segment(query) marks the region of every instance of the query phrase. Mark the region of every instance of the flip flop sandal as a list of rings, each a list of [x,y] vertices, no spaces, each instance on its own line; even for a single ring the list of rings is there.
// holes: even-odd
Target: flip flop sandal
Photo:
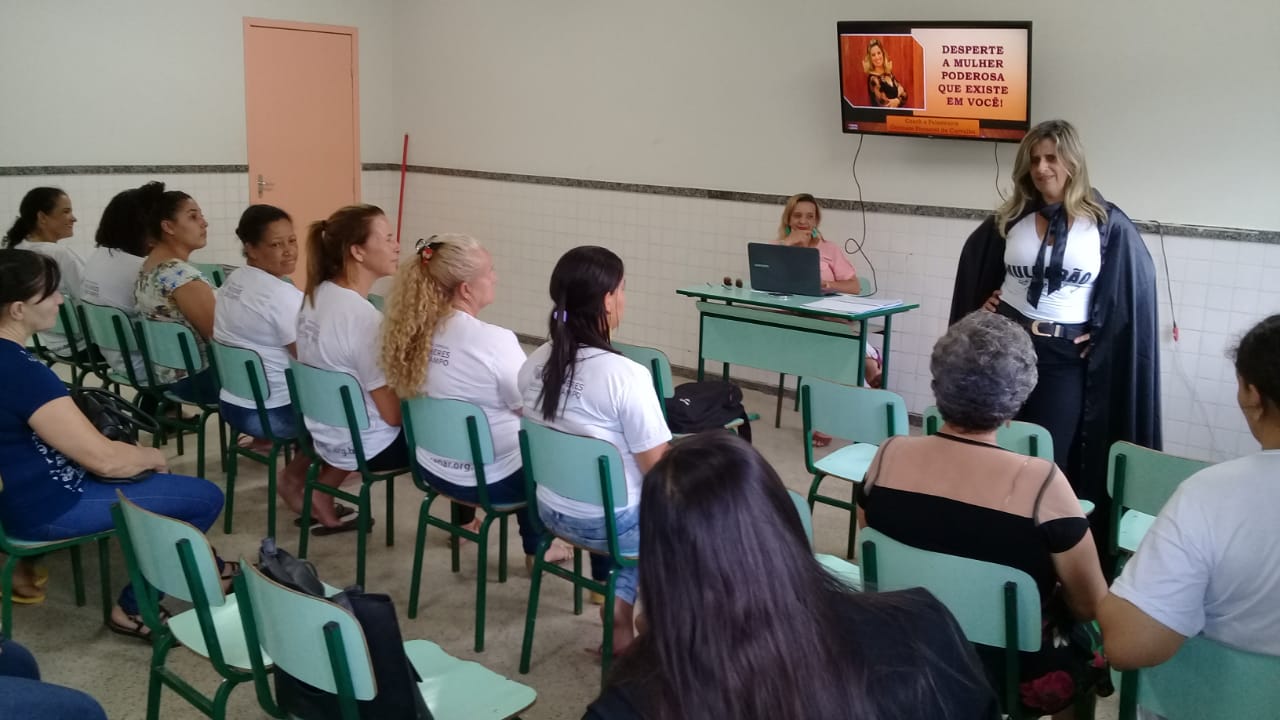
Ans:
[[[335,513],[339,519],[345,518],[355,514],[356,510],[352,507],[337,503],[335,506]],[[310,531],[314,532],[321,527],[326,527],[319,521],[313,517]],[[293,522],[294,526],[298,528],[302,528],[302,517],[296,517]]]
[[[831,436],[815,432],[813,435],[813,446],[819,448],[827,447],[832,441]]]
[[[151,643],[151,632],[139,614],[125,616],[130,624],[119,624],[112,617],[106,624],[107,629],[114,633],[139,639],[147,643]],[[164,606],[160,606],[159,611],[161,622],[167,624],[168,620],[172,617],[172,613]]]
[[[48,568],[44,566],[35,566],[34,571],[34,584],[38,587],[43,588],[48,584],[50,573]]]
[[[359,521],[357,516],[353,514],[343,519],[340,525],[333,527],[321,525],[317,528],[313,528],[312,534],[318,536],[324,536],[356,531],[358,530]],[[374,518],[369,518],[369,530],[371,531],[375,524]]]
[[[15,604],[22,605],[36,605],[44,603],[46,599],[46,593],[42,590],[38,595],[30,596],[13,593],[10,600]]]

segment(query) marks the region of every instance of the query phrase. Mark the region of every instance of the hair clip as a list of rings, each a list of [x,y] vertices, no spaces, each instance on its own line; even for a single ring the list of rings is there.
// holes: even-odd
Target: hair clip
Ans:
[[[562,323],[567,323],[567,310],[557,311],[553,310],[552,315],[552,319],[558,321]]]

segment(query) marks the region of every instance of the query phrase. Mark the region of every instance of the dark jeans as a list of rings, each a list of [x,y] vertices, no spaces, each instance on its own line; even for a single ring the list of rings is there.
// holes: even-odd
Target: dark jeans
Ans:
[[[218,404],[220,388],[214,371],[210,368],[193,375],[185,377],[170,385],[167,389],[183,400],[195,404],[203,405]]]
[[[122,491],[127,498],[144,509],[187,522],[204,533],[212,526],[222,509],[224,497],[220,488],[206,479],[163,473],[158,473],[138,483],[120,485],[103,483],[86,476],[79,499],[71,509],[47,523],[10,532],[14,536],[25,540],[48,541],[65,539],[103,531],[114,527],[110,507],[117,502],[116,491]],[[125,612],[132,615],[139,613],[132,586],[126,584],[117,601]]]
[[[366,463],[369,469],[375,472],[388,472],[409,467],[409,454],[403,430],[402,429],[393,442],[372,458],[367,458]]]
[[[1053,438],[1055,460],[1067,476],[1079,496],[1087,484],[1079,475],[1079,467],[1077,441],[1083,409],[1086,362],[1079,354],[1083,346],[1063,338],[1051,338],[1032,335],[1031,339],[1037,355],[1038,382],[1016,419],[1038,424],[1046,428]]]
[[[41,682],[38,667],[32,655],[23,646],[0,637],[0,718],[22,718],[32,720],[63,720],[67,718],[78,720],[107,720],[106,714],[100,705],[90,696],[80,691],[52,684]]]
[[[495,506],[509,505],[526,502],[525,479],[522,467],[506,477],[486,485],[489,502]],[[477,486],[460,486],[438,477],[419,464],[419,468],[427,483],[432,487],[447,496],[468,502],[480,502]],[[523,548],[525,555],[533,555],[537,549],[537,534],[531,518],[531,506],[527,503],[524,508],[515,513]],[[452,503],[454,522],[463,524],[471,522],[475,516],[474,507]]]

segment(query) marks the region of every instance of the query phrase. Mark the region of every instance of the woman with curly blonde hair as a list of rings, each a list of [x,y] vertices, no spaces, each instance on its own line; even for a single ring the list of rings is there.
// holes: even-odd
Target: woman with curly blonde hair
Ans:
[[[492,432],[494,461],[485,467],[488,499],[495,505],[525,503],[525,485],[518,442],[520,397],[516,375],[527,358],[513,331],[479,320],[478,313],[494,301],[497,278],[491,255],[474,238],[463,234],[441,234],[422,245],[414,257],[400,266],[387,302],[380,361],[390,386],[401,399],[424,395],[473,403],[484,411]],[[474,469],[418,448],[415,459],[428,483],[447,497],[470,503],[479,502]],[[517,514],[523,549],[528,557],[536,551],[537,537],[527,506]],[[474,508],[455,503],[455,521],[474,523]],[[559,549],[565,559],[569,558],[568,548]]]

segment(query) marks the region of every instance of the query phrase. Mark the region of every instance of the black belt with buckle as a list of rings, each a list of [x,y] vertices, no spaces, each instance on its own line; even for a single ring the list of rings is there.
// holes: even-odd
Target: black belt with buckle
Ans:
[[[1069,340],[1073,340],[1089,332],[1087,323],[1066,324],[1028,318],[1006,303],[998,304],[997,312],[1002,315],[1016,322],[1029,332],[1032,336],[1042,337],[1061,338]]]

